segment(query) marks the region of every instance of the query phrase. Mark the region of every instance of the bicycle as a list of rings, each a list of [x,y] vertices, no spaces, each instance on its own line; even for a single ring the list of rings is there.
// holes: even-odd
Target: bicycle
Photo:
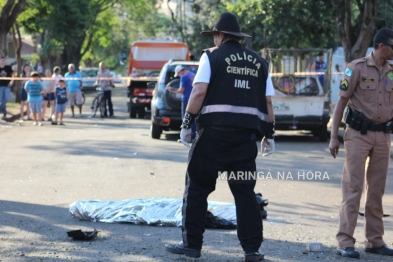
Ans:
[[[105,107],[106,107],[104,93],[99,86],[95,89],[98,91],[91,105],[91,113],[92,117],[94,117],[99,109],[100,111],[100,117],[102,118],[104,117]]]

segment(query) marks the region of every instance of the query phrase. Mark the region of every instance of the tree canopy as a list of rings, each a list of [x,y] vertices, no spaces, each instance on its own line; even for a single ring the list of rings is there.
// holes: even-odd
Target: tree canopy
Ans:
[[[376,30],[382,27],[393,27],[393,19],[391,15],[393,0],[276,0],[127,0],[70,0],[64,1],[42,0],[0,0],[0,5],[3,6],[0,19],[0,48],[4,46],[2,42],[17,18],[25,33],[31,34],[42,45],[38,47],[40,60],[47,66],[60,65],[65,69],[68,63],[85,66],[96,66],[99,61],[105,61],[108,67],[126,70],[119,63],[120,52],[128,54],[131,43],[139,38],[180,39],[187,42],[193,55],[198,58],[201,50],[213,46],[212,39],[199,35],[202,30],[211,29],[221,12],[228,11],[235,13],[238,17],[243,31],[254,37],[246,44],[257,52],[264,47],[279,48],[326,48],[343,45],[347,54],[347,60],[362,56],[371,42]]]

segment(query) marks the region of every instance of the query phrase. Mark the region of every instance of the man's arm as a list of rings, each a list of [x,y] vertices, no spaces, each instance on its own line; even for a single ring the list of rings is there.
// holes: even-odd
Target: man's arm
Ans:
[[[173,89],[172,87],[168,87],[168,89],[167,87],[168,91],[173,92],[171,93],[183,94],[185,90],[184,88]]]
[[[342,117],[343,117],[343,112],[346,106],[349,99],[341,96],[339,96],[339,98],[335,107],[332,124],[331,131],[331,137],[329,145],[330,152],[333,157],[335,158],[338,153],[340,144],[338,138],[338,132]]]
[[[315,71],[316,63],[315,65],[315,61],[310,67],[310,71],[313,72]]]
[[[268,110],[269,122],[271,123],[275,121],[275,118],[273,108],[272,100],[271,96],[266,96],[267,110]]]
[[[78,77],[80,78],[79,83],[80,81],[80,85],[79,87],[81,90],[82,86],[82,78],[81,80],[82,76],[78,71]]]
[[[48,94],[54,91],[55,89],[55,80],[51,80],[51,87],[50,88],[47,92],[47,94]]]
[[[11,80],[8,85],[10,88],[14,83],[14,73],[12,69],[11,72]]]
[[[192,114],[198,114],[198,113],[201,109],[204,100],[207,93],[208,83],[205,83],[199,82],[194,84],[190,97],[186,110],[188,112]]]
[[[100,72],[97,72],[97,77],[96,81],[94,85],[97,86],[98,86],[98,85],[100,78]]]

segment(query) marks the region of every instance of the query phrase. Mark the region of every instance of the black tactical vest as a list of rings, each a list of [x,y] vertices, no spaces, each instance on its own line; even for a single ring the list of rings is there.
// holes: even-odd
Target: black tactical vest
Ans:
[[[212,48],[204,51],[208,56],[211,68],[211,77],[204,102],[198,118],[198,126],[201,127],[212,125],[220,125],[241,127],[258,130],[263,136],[269,120],[268,117],[266,99],[266,82],[268,74],[268,69],[267,62],[256,53],[241,46],[241,44],[235,41],[227,41],[219,47]]]

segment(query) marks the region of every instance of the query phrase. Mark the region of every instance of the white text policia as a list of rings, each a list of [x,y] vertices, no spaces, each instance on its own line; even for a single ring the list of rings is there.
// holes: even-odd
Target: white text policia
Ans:
[[[234,62],[244,60],[246,60],[253,63],[257,68],[258,69],[259,69],[261,65],[258,60],[251,55],[247,55],[244,51],[243,53],[243,58],[239,53],[233,54],[232,53],[229,57],[225,58],[225,61],[229,64],[227,65],[231,65],[231,61]]]

